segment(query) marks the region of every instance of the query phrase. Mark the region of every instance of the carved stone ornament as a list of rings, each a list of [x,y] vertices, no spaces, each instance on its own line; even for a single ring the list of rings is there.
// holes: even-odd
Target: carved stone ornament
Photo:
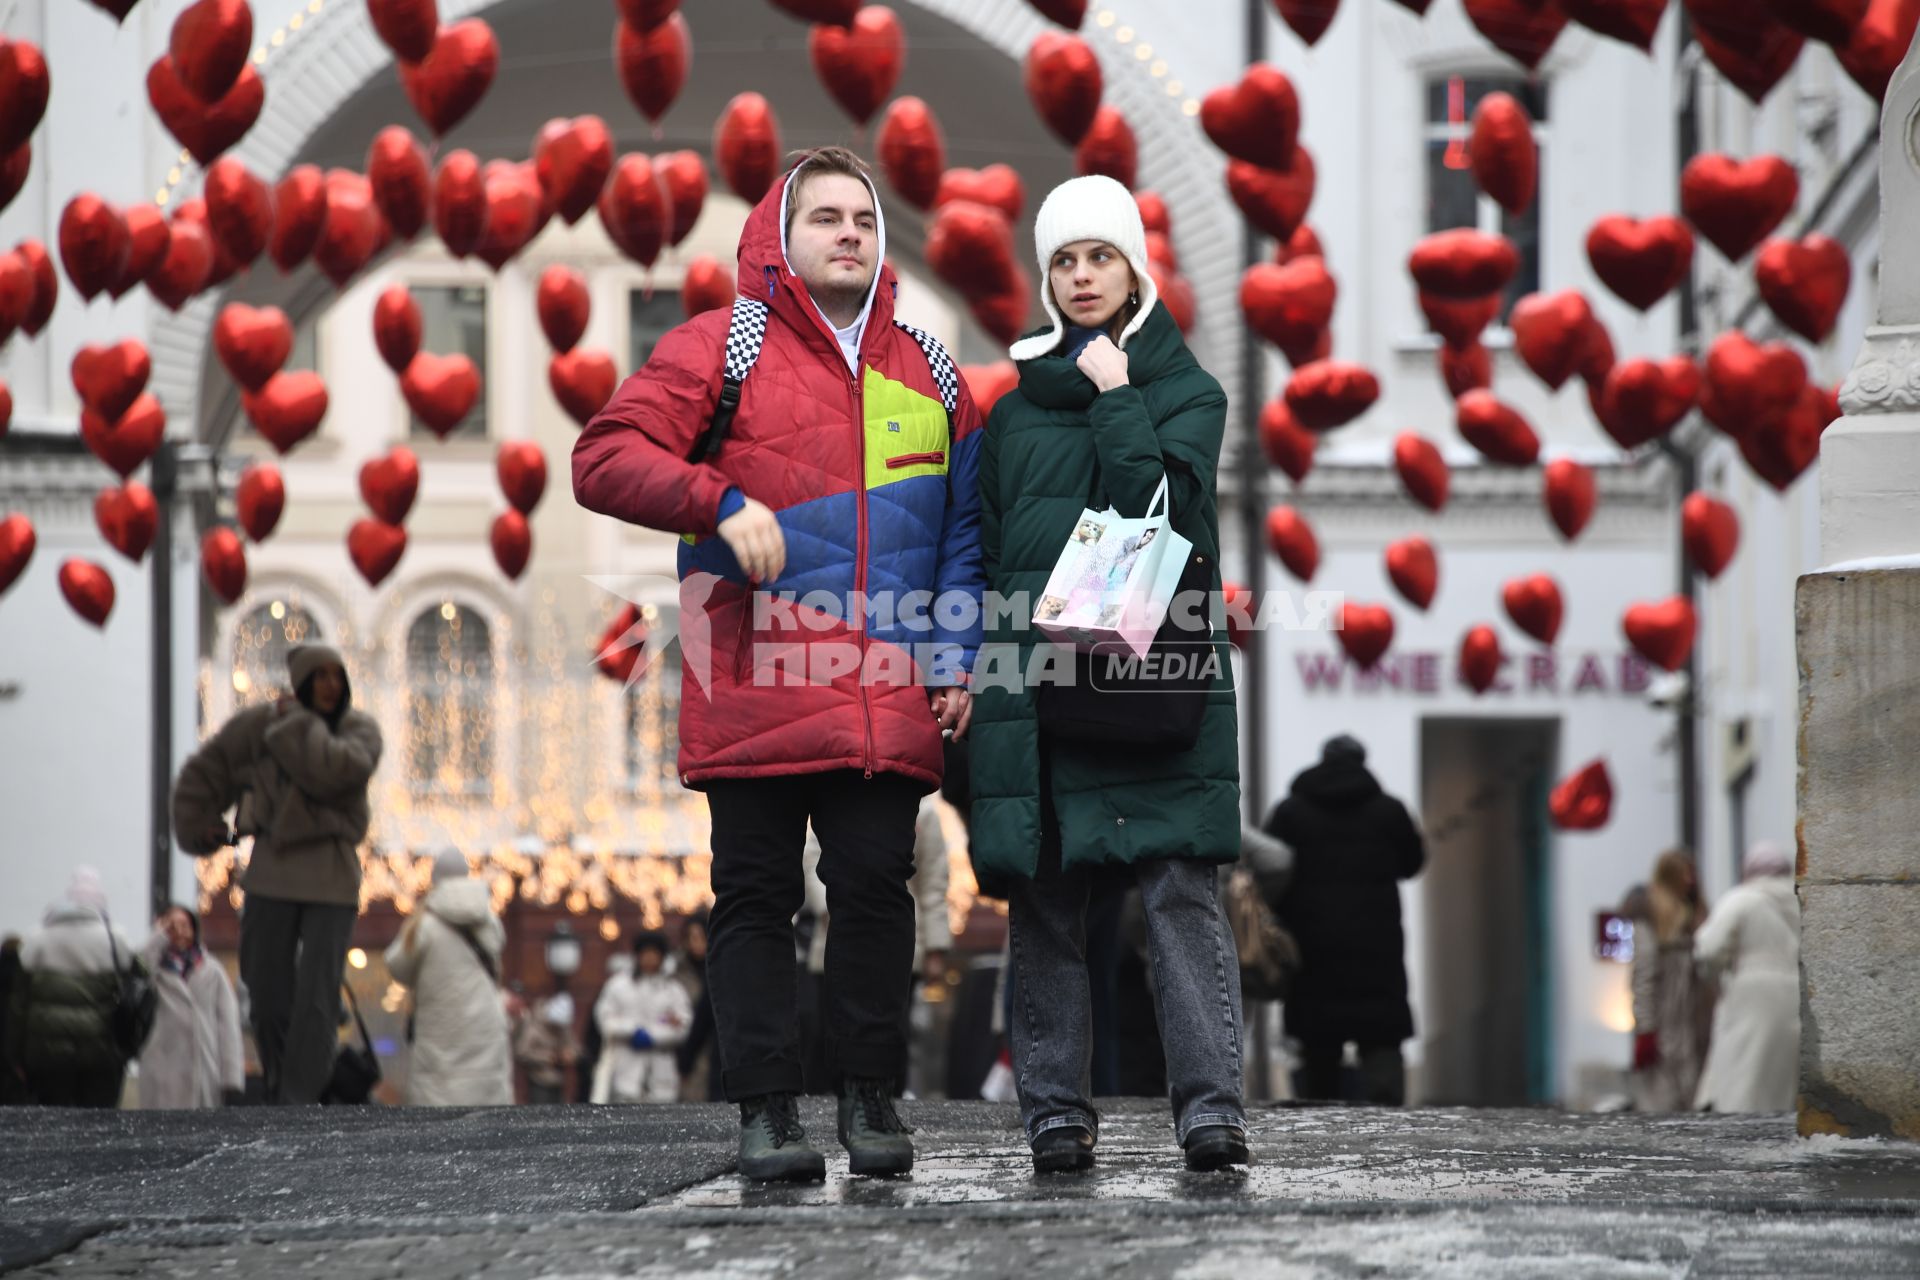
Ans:
[[[1840,389],[1839,400],[1844,414],[1855,417],[1880,414],[1920,412],[1920,329],[1870,329],[1860,356]]]

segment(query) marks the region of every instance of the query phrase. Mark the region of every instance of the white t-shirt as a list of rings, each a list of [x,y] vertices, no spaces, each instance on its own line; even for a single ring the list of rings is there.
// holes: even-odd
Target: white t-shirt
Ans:
[[[868,314],[864,313],[846,328],[834,328],[829,318],[827,323],[832,330],[850,370],[856,377],[859,373],[860,351],[861,342]]]

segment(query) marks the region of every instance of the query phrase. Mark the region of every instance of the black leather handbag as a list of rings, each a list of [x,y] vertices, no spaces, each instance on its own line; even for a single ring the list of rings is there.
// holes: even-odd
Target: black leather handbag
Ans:
[[[382,1070],[351,987],[343,985],[360,1039],[360,1044],[347,1043],[338,1049],[333,1063],[331,1077],[320,1098],[322,1105],[363,1105],[369,1102],[373,1091],[382,1078]]]
[[[137,1057],[151,1034],[157,1017],[158,990],[145,968],[132,956],[122,969],[111,922],[103,916],[108,938],[116,985],[114,1006],[111,1011],[111,1028],[117,1046],[124,1057],[130,1059]]]

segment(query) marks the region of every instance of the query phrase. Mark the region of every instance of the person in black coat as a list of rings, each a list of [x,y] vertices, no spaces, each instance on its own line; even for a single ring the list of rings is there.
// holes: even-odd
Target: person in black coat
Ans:
[[[1402,1106],[1406,1090],[1400,1044],[1413,1035],[1398,882],[1418,874],[1426,858],[1422,836],[1403,803],[1384,792],[1366,766],[1364,746],[1343,734],[1325,743],[1321,762],[1300,773],[1266,822],[1264,832],[1286,843],[1296,854],[1292,880],[1277,904],[1277,916],[1299,945],[1302,966],[1284,1006],[1286,1032],[1301,1043],[1304,1065],[1295,1089],[1301,1098],[1341,1099],[1341,1063],[1346,1043],[1357,1044],[1363,1083],[1361,1102]]]

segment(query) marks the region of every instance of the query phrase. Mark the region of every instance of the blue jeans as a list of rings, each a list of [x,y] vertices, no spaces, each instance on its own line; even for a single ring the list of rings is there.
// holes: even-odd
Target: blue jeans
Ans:
[[[1151,967],[1177,1140],[1183,1145],[1194,1128],[1222,1124],[1243,1132],[1241,998],[1237,956],[1218,902],[1217,868],[1195,861],[1161,860],[1138,864],[1138,882],[1144,901]],[[1085,951],[1088,883],[1084,872],[1044,870],[1039,878],[1018,880],[1010,893],[1010,942],[1013,972],[1012,1048],[1023,1123],[1030,1142],[1049,1129],[1078,1125],[1097,1135],[1097,1116],[1088,1097],[1092,1033],[1091,999]]]

